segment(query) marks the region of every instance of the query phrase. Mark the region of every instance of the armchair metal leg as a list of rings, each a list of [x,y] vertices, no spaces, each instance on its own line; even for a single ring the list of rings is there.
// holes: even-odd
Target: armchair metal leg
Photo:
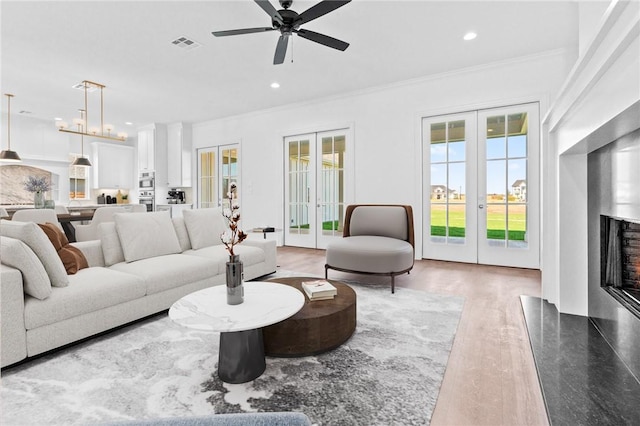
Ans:
[[[395,279],[394,281],[395,276],[393,275],[391,275],[391,291],[393,295],[395,292]]]

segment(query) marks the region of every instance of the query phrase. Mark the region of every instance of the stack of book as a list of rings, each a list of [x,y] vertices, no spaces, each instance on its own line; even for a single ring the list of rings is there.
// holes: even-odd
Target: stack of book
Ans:
[[[311,281],[302,282],[302,287],[310,301],[333,299],[337,293],[336,288],[332,284],[325,280],[317,280]]]

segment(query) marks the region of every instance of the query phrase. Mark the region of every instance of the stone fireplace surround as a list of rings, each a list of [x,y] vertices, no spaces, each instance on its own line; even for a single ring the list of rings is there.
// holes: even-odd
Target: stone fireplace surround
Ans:
[[[589,317],[600,332],[636,377],[640,377],[640,319],[634,309],[610,288],[602,286],[603,269],[601,248],[602,216],[614,217],[628,221],[640,223],[640,151],[640,127],[588,154],[587,162],[588,178],[588,259]]]

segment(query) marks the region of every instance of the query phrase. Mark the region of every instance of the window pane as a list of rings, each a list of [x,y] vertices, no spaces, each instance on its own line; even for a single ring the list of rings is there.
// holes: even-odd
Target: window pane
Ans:
[[[457,202],[464,199],[465,189],[465,173],[466,167],[465,163],[450,163],[448,166],[449,171],[448,176],[448,183],[447,187],[449,191],[448,198],[450,202]]]
[[[508,231],[509,247],[518,248],[528,248],[527,235],[527,208],[525,204],[510,204],[508,207]]]
[[[526,202],[527,188],[526,177],[527,159],[518,159],[516,160],[508,160],[508,166],[509,198],[509,202]]]
[[[449,242],[458,243],[463,243],[466,232],[466,206],[461,203],[450,203],[448,207],[448,230]]]
[[[527,157],[527,135],[519,135],[517,136],[510,136],[508,139],[508,154],[509,158],[522,157]]]
[[[448,135],[448,161],[465,161],[465,120],[461,120],[448,123],[449,128]]]
[[[505,191],[506,187],[506,160],[491,160],[487,162],[486,172],[487,174],[486,190],[487,198],[487,203],[502,203],[506,201],[506,195]]]
[[[431,242],[440,242],[444,243],[446,240],[446,205],[433,203],[431,205],[431,221],[430,225],[431,233]]]
[[[503,242],[498,245],[504,245],[506,226],[506,205],[486,205],[487,213],[487,240],[500,240]]]
[[[430,159],[432,163],[436,163],[445,162],[447,153],[446,150],[446,123],[435,123],[431,125],[431,142],[430,153],[431,157]]]

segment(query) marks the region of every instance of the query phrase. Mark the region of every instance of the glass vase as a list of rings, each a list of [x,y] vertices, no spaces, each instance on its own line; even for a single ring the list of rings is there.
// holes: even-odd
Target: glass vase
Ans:
[[[34,191],[34,208],[39,209],[41,209],[45,207],[45,202],[44,193],[40,191],[36,191],[35,193]]]
[[[227,297],[227,303],[230,305],[237,305],[243,303],[243,298],[244,294],[243,289],[243,264],[238,255],[231,255],[229,260],[226,264],[226,275]]]

